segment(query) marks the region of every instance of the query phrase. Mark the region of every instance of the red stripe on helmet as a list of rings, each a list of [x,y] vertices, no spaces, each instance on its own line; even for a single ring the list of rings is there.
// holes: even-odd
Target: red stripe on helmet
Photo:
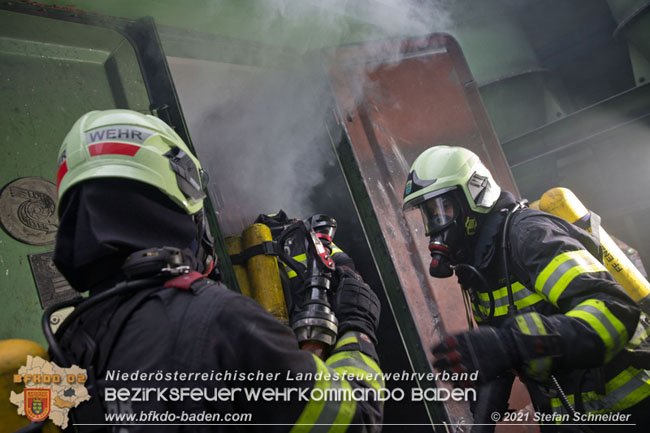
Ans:
[[[116,154],[130,156],[134,156],[140,148],[140,146],[125,143],[115,142],[103,142],[90,145],[88,149],[91,157],[96,156],[108,154]]]
[[[62,161],[64,162],[59,166],[57,173],[57,178],[56,183],[57,187],[57,191],[58,193],[59,186],[62,179],[64,177],[68,170],[66,161]]]

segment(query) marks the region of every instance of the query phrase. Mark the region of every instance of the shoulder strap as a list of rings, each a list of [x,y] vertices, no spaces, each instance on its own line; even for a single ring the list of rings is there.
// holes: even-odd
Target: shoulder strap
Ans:
[[[161,287],[154,287],[152,288],[144,289],[137,292],[134,295],[119,306],[116,312],[109,322],[110,326],[105,334],[99,337],[99,341],[97,341],[99,352],[97,360],[94,364],[96,373],[100,373],[104,370],[117,339],[121,333],[124,326],[134,311],[153,293],[159,290]]]
[[[514,296],[510,279],[509,268],[510,253],[509,250],[510,244],[508,238],[509,231],[512,218],[516,213],[527,207],[527,200],[523,200],[516,203],[513,209],[508,212],[504,223],[502,243],[502,251],[503,255],[502,258],[504,270],[504,276],[506,285],[509,304],[509,309],[508,314],[514,314],[517,309],[514,299]]]
[[[144,303],[148,299],[150,295],[158,291],[162,287],[158,286],[139,291],[118,307],[116,312],[109,322],[110,326],[106,334],[100,337],[99,348],[99,357],[95,365],[95,372],[103,372],[106,365],[111,354],[116,341],[121,333],[124,326],[134,311]],[[176,288],[187,292],[196,281],[204,281],[210,283],[215,283],[210,280],[203,277],[201,273],[195,271],[171,279],[164,283],[163,288]]]

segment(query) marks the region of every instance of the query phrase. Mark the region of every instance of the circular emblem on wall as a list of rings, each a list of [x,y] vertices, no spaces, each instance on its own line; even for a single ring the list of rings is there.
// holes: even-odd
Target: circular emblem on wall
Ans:
[[[0,193],[0,222],[7,233],[21,242],[33,245],[45,245],[54,243],[58,226],[58,221],[55,210],[57,193],[55,184],[42,178],[36,177],[27,177],[17,179],[7,184]]]

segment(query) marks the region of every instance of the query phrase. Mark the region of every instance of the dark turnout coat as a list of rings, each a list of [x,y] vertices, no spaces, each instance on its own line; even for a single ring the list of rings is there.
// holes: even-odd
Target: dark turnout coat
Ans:
[[[374,350],[367,342],[360,343],[357,332],[349,332],[342,336],[327,360],[323,361],[298,347],[293,332],[270,315],[256,302],[210,280],[198,279],[190,287],[179,288],[172,284],[142,290],[129,297],[111,299],[90,310],[68,329],[62,339],[62,345],[82,367],[94,366],[101,399],[110,418],[105,423],[132,424],[127,426],[115,426],[115,431],[157,431],[164,428],[159,424],[172,424],[163,431],[310,431],[324,428],[316,424],[340,424],[335,431],[380,431],[383,406],[370,392],[367,398],[341,398],[316,390],[375,389],[384,386]]]
[[[633,410],[650,401],[650,363],[641,353],[650,349],[650,324],[637,307],[602,264],[602,252],[598,241],[589,233],[562,219],[537,210],[525,208],[512,215],[508,239],[509,274],[516,307],[514,325],[517,331],[528,335],[555,334],[560,336],[560,357],[543,357],[525,364],[519,374],[528,387],[537,410],[556,415],[558,419],[567,412],[548,378],[551,373],[555,375],[576,410],[582,413],[600,413]],[[503,193],[495,208],[485,219],[475,247],[474,264],[486,277],[489,287],[481,287],[472,281],[478,292],[473,307],[475,319],[479,325],[512,326],[513,320],[508,317],[508,297],[502,255],[502,238],[505,215],[500,209],[514,207],[514,198],[508,193]],[[505,410],[513,376],[507,374],[481,390],[475,411],[489,416],[492,410]]]

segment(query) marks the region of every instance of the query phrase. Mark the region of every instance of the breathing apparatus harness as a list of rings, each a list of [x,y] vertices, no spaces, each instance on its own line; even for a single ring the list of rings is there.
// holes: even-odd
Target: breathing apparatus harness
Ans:
[[[298,277],[302,282],[306,296],[301,305],[298,313],[291,316],[291,325],[301,348],[310,350],[316,353],[322,353],[334,345],[338,331],[338,321],[332,310],[328,297],[335,264],[330,255],[332,239],[337,227],[336,219],[318,213],[304,222],[300,221],[284,230],[278,238],[278,244],[283,245],[286,240],[297,232],[303,235],[306,245],[307,266],[305,266],[283,253],[282,260],[295,271]]]
[[[516,203],[512,210],[504,209],[501,210],[506,216],[503,226],[501,248],[503,267],[505,278],[508,301],[508,315],[511,316],[517,311],[510,279],[509,266],[509,247],[508,236],[511,223],[511,218],[519,211],[528,205],[527,199]],[[492,292],[488,290],[489,302],[489,307],[487,315],[479,308],[478,296],[476,290],[461,283],[466,307],[468,307],[468,302],[472,302],[477,307],[475,312],[482,321],[490,320],[494,317],[495,307],[495,301]],[[481,272],[472,265],[460,263],[449,266],[456,272],[466,270],[473,274],[479,279],[484,288],[490,286]],[[474,327],[471,319],[471,312],[467,309],[468,323],[470,329]]]
[[[97,342],[90,342],[90,364],[84,367],[87,372],[86,388],[91,398],[81,410],[74,409],[77,431],[83,433],[107,431],[105,426],[91,425],[99,419],[103,419],[104,410],[99,397],[96,375],[104,369],[124,324],[134,310],[144,302],[150,294],[163,288],[175,288],[188,291],[193,283],[203,278],[212,271],[212,266],[203,274],[193,270],[197,261],[181,249],[170,247],[164,247],[141,250],[131,254],[121,268],[128,280],[120,282],[111,288],[91,297],[78,297],[47,307],[42,318],[42,328],[54,359],[60,366],[69,367],[74,361],[59,343],[58,338],[63,337],[67,329],[83,314],[105,301],[126,295],[131,295],[120,306],[111,322],[111,327],[102,337],[101,350],[97,356]],[[55,335],[50,326],[50,317],[54,312],[71,306],[75,308],[60,325]],[[212,284],[212,280],[206,279],[207,284]]]
[[[331,243],[337,227],[336,219],[323,214],[316,214],[306,220],[291,220],[271,226],[267,220],[262,222],[270,226],[272,232],[277,233],[279,226],[282,231],[274,237],[274,241],[265,241],[230,257],[233,264],[245,264],[250,257],[260,254],[274,255],[296,273],[297,278],[301,281],[305,297],[290,318],[290,325],[296,335],[300,347],[321,356],[335,343],[338,331],[338,321],[328,300],[331,287],[331,281],[334,274],[335,264],[331,256]],[[291,257],[290,245],[305,245],[306,265]],[[287,302],[293,303],[292,294],[285,291]]]

